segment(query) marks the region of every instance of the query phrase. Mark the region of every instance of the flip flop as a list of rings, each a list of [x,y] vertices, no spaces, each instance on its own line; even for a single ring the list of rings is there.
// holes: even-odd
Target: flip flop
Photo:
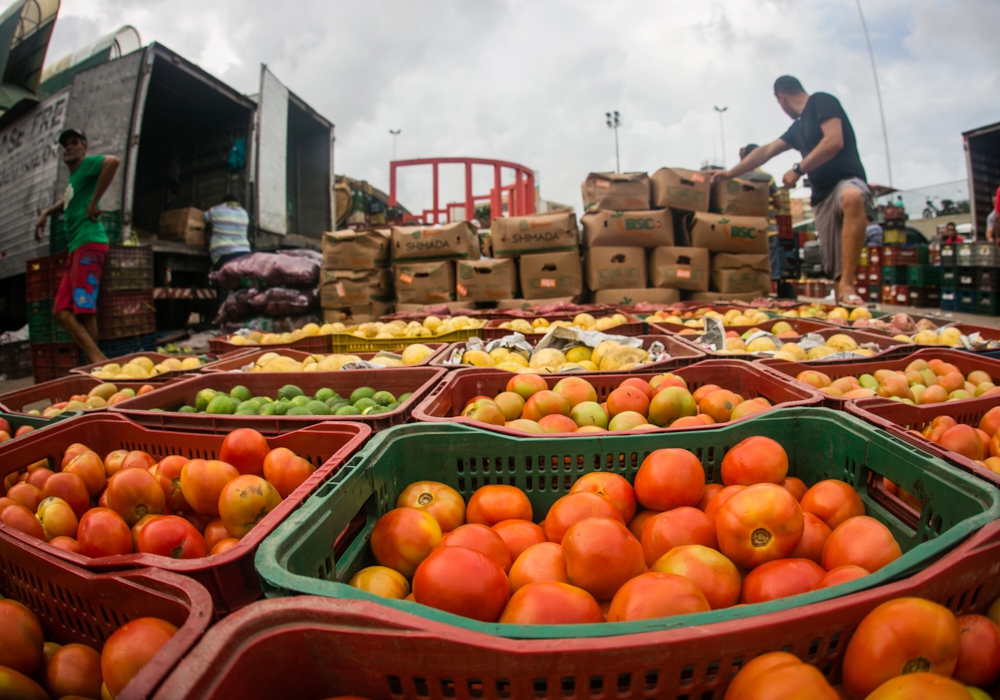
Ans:
[[[848,294],[840,299],[838,303],[842,306],[864,306],[866,302],[857,294]]]

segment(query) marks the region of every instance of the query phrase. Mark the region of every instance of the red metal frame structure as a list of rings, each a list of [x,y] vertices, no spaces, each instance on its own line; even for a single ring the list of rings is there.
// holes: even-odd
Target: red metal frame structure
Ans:
[[[395,206],[397,202],[397,168],[414,166],[431,165],[433,176],[433,191],[432,208],[423,210],[421,215],[404,215],[404,221],[432,224],[449,222],[449,204],[441,208],[439,196],[439,166],[443,164],[464,164],[465,210],[467,219],[472,219],[476,201],[488,200],[491,208],[490,220],[503,215],[503,198],[506,193],[508,200],[508,216],[521,216],[535,213],[535,187],[533,170],[525,166],[505,161],[462,157],[443,157],[406,160],[390,162],[390,183],[389,206]],[[472,169],[474,165],[494,167],[494,186],[487,195],[474,195],[472,188]],[[502,171],[505,167],[514,171],[514,183],[502,186]],[[491,222],[480,222],[487,226]]]

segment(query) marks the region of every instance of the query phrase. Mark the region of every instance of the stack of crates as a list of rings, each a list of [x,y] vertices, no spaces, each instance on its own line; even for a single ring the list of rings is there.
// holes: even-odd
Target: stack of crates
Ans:
[[[881,291],[882,287],[883,271],[882,267],[883,247],[866,247],[861,250],[855,281],[855,285],[859,295],[870,302],[877,303],[882,301]]]
[[[98,300],[97,318],[102,352],[110,358],[135,352],[155,350],[155,336],[156,326],[153,293],[153,250],[147,246],[130,246],[111,244],[104,268]]]
[[[28,341],[17,341],[19,342],[0,343],[0,377],[10,380],[32,376],[30,345]]]
[[[957,244],[942,244],[940,248],[940,256],[941,262],[939,275],[940,279],[940,309],[944,311],[958,311],[959,294],[958,287]]]
[[[799,236],[793,229],[789,191],[785,188],[780,188],[776,196],[775,222],[777,230],[779,253],[781,260],[781,281],[791,284],[795,288],[797,293],[804,293],[797,289],[797,282],[801,273],[801,264],[799,240]]]
[[[31,366],[31,372],[38,383],[64,376],[72,369],[82,364],[82,356],[77,346],[59,322],[53,318],[53,303],[66,267],[68,256],[65,252],[30,260],[26,263],[25,291],[27,303]]]

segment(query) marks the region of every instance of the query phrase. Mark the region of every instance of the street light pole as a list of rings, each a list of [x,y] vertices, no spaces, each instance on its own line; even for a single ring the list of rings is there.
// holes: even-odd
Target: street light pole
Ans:
[[[393,137],[393,161],[397,160],[396,159],[396,137],[401,133],[401,129],[394,130],[390,129],[389,132]]]
[[[869,35],[860,0],[856,0],[860,18],[869,54],[875,85],[876,92],[880,114],[886,156],[889,187],[893,187],[893,181],[886,125],[880,89],[873,51]]]
[[[620,125],[620,113],[616,110],[612,112],[606,112],[606,122],[608,127],[614,129],[616,156],[616,172],[620,172],[619,144],[618,143],[618,128]]]
[[[722,150],[722,166],[725,170],[726,158],[726,153],[724,127],[723,115],[728,110],[728,106],[722,107],[714,106],[715,111],[719,113]]]

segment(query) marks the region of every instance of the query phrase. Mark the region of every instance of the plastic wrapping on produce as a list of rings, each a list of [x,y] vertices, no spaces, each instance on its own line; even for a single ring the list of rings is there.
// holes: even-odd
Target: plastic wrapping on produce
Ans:
[[[637,338],[607,334],[599,331],[586,331],[574,328],[568,328],[556,326],[550,329],[534,348],[534,352],[549,348],[563,350],[582,345],[595,348],[605,341],[614,341],[622,345],[637,348],[642,348],[642,341]]]
[[[232,292],[220,306],[214,320],[215,324],[238,323],[246,318],[254,315],[256,311],[250,300],[260,292],[256,287]]]
[[[288,287],[309,288],[318,286],[320,270],[322,265],[322,256],[319,252],[301,249],[272,253],[253,253],[226,263],[221,269],[211,274],[210,278],[221,286],[236,290],[247,286],[270,287]]]
[[[513,352],[518,351],[528,352],[529,358],[534,349],[522,333],[514,332],[512,334],[484,343],[483,339],[476,337],[471,338],[462,346],[457,346],[443,363],[447,365],[462,365],[462,358],[467,351],[482,351],[488,353],[497,348],[503,348]]]
[[[713,317],[705,316],[703,320],[704,331],[702,335],[700,344],[715,351],[726,349],[725,337],[726,338],[724,326],[721,320]]]

